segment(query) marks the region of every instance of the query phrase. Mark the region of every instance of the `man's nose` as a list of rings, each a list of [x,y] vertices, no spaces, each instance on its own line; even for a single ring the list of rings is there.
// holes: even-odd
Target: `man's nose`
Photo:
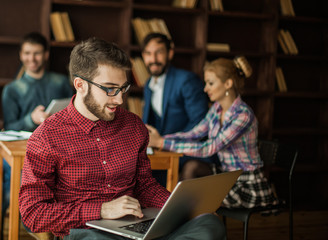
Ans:
[[[119,105],[123,104],[123,95],[122,91],[118,91],[120,92],[116,95],[111,97],[112,98],[112,102],[115,104]]]

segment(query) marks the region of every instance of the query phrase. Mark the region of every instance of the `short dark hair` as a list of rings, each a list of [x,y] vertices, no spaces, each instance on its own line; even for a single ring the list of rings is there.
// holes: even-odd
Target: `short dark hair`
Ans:
[[[101,64],[107,65],[127,71],[131,70],[131,62],[129,56],[120,48],[114,43],[111,43],[104,40],[93,37],[81,42],[74,47],[71,53],[70,57],[69,68],[70,76],[73,81],[75,75],[82,76],[86,78],[91,80],[98,75],[98,66]]]
[[[167,50],[170,50],[172,48],[173,44],[172,40],[168,38],[165,34],[159,33],[150,33],[145,37],[143,41],[142,50],[144,50],[147,44],[153,39],[159,39],[158,43],[164,43],[166,47]]]
[[[37,32],[32,32],[27,34],[23,37],[23,38],[20,45],[20,50],[21,50],[24,43],[26,43],[39,44],[43,46],[45,52],[49,50],[49,44],[47,40],[41,33]]]

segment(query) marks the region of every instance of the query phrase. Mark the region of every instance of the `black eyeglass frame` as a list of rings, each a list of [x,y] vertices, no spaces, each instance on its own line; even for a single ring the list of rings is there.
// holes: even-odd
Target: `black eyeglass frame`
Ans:
[[[110,87],[108,88],[101,85],[90,80],[80,76],[76,74],[73,75],[76,77],[78,77],[85,81],[86,81],[92,84],[105,91],[107,96],[113,97],[114,96],[119,95],[117,94],[121,91],[123,94],[127,92],[129,89],[131,85],[128,81],[127,84],[128,85],[124,85],[121,87]],[[110,94],[112,93],[115,88],[117,90],[113,92],[115,93],[114,94]]]

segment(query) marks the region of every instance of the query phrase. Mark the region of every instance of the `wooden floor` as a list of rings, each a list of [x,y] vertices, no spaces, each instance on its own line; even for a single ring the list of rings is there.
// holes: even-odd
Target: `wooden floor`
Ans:
[[[294,240],[328,240],[328,211],[296,211],[294,214]],[[249,240],[287,240],[289,235],[288,230],[288,213],[283,212],[277,216],[264,217],[256,214],[251,217],[249,227]],[[227,240],[242,240],[243,238],[242,226],[241,222],[231,220],[227,220]],[[21,227],[20,234],[20,240],[33,240],[34,238],[27,234],[23,227]],[[4,223],[4,239],[7,240],[8,228],[8,219],[6,219]]]

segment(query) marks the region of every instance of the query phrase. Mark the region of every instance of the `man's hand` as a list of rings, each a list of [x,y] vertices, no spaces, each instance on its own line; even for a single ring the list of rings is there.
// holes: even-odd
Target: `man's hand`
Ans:
[[[148,146],[151,147],[155,147],[159,149],[161,149],[163,146],[164,142],[164,138],[162,137],[161,136],[157,130],[157,129],[147,124],[146,125],[146,126],[149,132],[149,142]]]
[[[126,215],[133,215],[139,218],[143,218],[143,214],[141,210],[141,207],[138,200],[129,196],[125,195],[109,202],[106,202],[102,204],[101,213],[101,217],[104,219],[117,219],[122,217]]]
[[[45,112],[45,107],[41,105],[38,105],[33,111],[31,114],[32,121],[36,124],[39,125],[47,118],[49,117],[49,114]]]

